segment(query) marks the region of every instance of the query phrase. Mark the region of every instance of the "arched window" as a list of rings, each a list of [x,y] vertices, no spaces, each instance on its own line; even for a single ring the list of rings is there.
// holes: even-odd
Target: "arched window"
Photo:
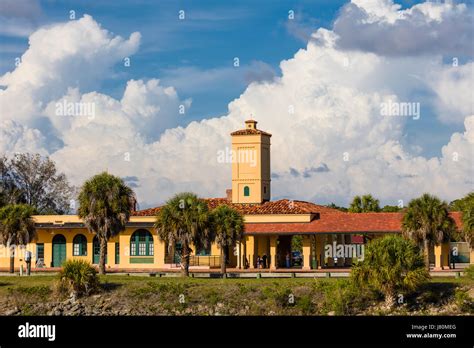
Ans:
[[[250,196],[250,188],[247,186],[245,186],[244,189],[244,196]]]
[[[79,234],[74,237],[73,242],[73,256],[86,256],[87,254],[87,240],[85,236],[81,234]]]
[[[153,237],[148,230],[141,229],[134,232],[131,237],[130,252],[130,256],[154,256],[154,250]]]

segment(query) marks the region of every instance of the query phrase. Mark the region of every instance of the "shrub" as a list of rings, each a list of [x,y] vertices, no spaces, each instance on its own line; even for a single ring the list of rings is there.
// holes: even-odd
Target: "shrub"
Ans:
[[[464,273],[466,277],[472,280],[474,280],[474,265],[471,265],[469,266],[464,269]]]
[[[64,262],[63,267],[59,275],[59,283],[58,290],[62,292],[66,291],[77,296],[88,295],[98,288],[99,282],[96,269],[88,262],[83,260],[69,260]]]
[[[455,294],[455,302],[461,312],[472,313],[474,310],[474,302],[466,291],[462,289],[456,289]]]
[[[407,293],[415,290],[429,280],[429,275],[424,262],[423,257],[418,248],[412,241],[406,240],[399,236],[386,236],[386,237],[374,240],[366,246],[364,261],[354,264],[351,274],[351,278],[357,285],[362,287],[369,286],[381,292],[385,297],[385,303],[388,308],[392,308],[395,304],[397,294],[402,293]]]

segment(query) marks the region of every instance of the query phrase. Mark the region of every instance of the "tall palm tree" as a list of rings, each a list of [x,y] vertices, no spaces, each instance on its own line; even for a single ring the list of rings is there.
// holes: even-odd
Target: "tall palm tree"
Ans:
[[[3,246],[10,249],[10,273],[14,273],[15,247],[20,245],[25,246],[36,238],[36,231],[34,221],[32,216],[35,212],[34,208],[25,204],[15,204],[11,205],[7,205],[0,209],[0,240]]]
[[[210,215],[207,204],[193,193],[186,192],[177,194],[169,200],[166,203],[159,211],[157,216],[155,225],[159,238],[167,244],[169,248],[180,242],[182,247],[181,256],[181,263],[182,275],[186,277],[189,276],[189,261],[192,250],[190,246],[193,245],[196,250],[208,247],[212,240],[212,230],[210,224]]]
[[[83,220],[89,231],[96,234],[100,243],[100,250],[99,273],[105,275],[105,266],[107,243],[109,239],[115,236],[125,229],[126,224],[129,220],[134,205],[135,199],[133,190],[126,185],[122,179],[105,172],[96,175],[84,183],[79,194],[79,205],[78,214]]]
[[[221,251],[221,273],[226,274],[226,252],[228,248],[233,246],[242,238],[244,230],[244,223],[242,215],[236,210],[226,205],[221,205],[212,211],[212,221],[213,233],[215,240]]]
[[[402,292],[413,291],[429,279],[429,274],[424,265],[423,258],[418,247],[412,241],[406,240],[399,236],[393,235],[375,239],[368,244],[365,250],[364,260],[355,264],[352,269],[351,274],[351,278],[361,287],[370,286],[381,291],[385,297],[385,303],[388,308],[392,308],[395,304],[396,294]]]
[[[429,194],[425,193],[421,197],[411,200],[408,205],[407,209],[402,222],[402,232],[404,236],[416,242],[423,249],[426,266],[429,271],[429,253],[430,247],[448,241],[455,227],[454,221],[449,215],[447,203]]]
[[[378,212],[380,211],[379,200],[374,198],[372,195],[368,194],[366,195],[361,196],[363,197],[357,196],[355,196],[350,206],[348,211],[352,213]]]

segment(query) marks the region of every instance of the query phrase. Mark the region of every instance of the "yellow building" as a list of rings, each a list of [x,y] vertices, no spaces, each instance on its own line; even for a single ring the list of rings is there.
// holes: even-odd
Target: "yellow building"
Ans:
[[[232,132],[232,189],[226,191],[226,197],[205,199],[210,209],[226,203],[243,213],[245,224],[244,239],[234,247],[226,251],[228,267],[242,270],[262,268],[272,271],[297,265],[303,271],[322,268],[349,267],[355,258],[360,258],[366,241],[388,233],[400,233],[402,213],[370,213],[350,214],[309,202],[284,199],[271,202],[270,134],[258,129],[256,120],[247,120],[244,129]],[[134,212],[124,231],[108,242],[106,268],[110,271],[159,271],[179,270],[180,245],[167,246],[158,237],[153,228],[155,217],[160,207]],[[65,259],[85,259],[96,265],[99,260],[99,244],[94,235],[88,232],[83,223],[76,215],[40,215],[35,217],[38,238],[25,248],[33,253],[33,270],[44,270],[57,269]],[[209,250],[195,250],[191,260],[191,269],[207,269],[220,266],[220,250],[213,244]],[[434,248],[432,255],[436,269],[449,268],[449,244]],[[292,252],[291,239],[299,234],[302,240],[302,256]],[[0,269],[5,270],[9,267],[9,250],[3,248],[0,253]],[[24,261],[24,250],[17,250],[15,264],[18,268]],[[461,225],[459,213],[451,213],[457,224]]]

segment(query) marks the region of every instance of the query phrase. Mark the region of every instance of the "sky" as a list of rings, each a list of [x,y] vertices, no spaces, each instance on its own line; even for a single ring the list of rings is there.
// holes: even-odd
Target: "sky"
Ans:
[[[76,186],[97,172],[106,170],[123,178],[136,191],[141,208],[160,204],[176,192],[190,190],[206,197],[222,197],[230,184],[230,165],[217,162],[217,153],[230,146],[229,132],[243,127],[243,121],[251,117],[258,119],[260,128],[272,133],[272,198],[304,199],[323,204],[334,202],[345,206],[355,194],[373,193],[384,204],[399,204],[428,191],[448,200],[458,198],[473,190],[473,157],[474,118],[472,108],[473,92],[473,1],[395,1],[390,0],[238,1],[80,1],[3,0],[0,7],[0,152],[7,155],[27,151],[50,156]],[[57,106],[69,104],[93,106],[94,117],[61,112]],[[382,113],[383,106],[413,105],[408,115],[389,115]]]

